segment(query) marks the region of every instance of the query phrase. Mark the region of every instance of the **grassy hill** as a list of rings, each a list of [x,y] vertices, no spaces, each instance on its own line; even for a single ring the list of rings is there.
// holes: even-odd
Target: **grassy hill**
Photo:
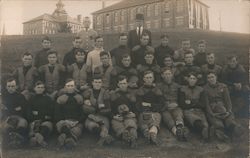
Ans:
[[[181,41],[182,39],[187,38],[191,39],[192,47],[196,49],[197,43],[200,39],[205,39],[208,44],[208,51],[216,53],[218,59],[218,63],[224,64],[225,60],[225,56],[236,53],[240,57],[240,61],[246,65],[248,64],[248,50],[250,46],[250,35],[248,34],[231,33],[211,31],[197,30],[178,30],[166,30],[162,32],[167,32],[170,38],[169,44],[172,48],[177,49],[180,47]],[[4,36],[2,39],[1,60],[2,58],[2,73],[8,72],[12,70],[16,67],[21,64],[21,58],[22,54],[26,51],[34,52],[41,49],[41,41],[44,35],[14,35],[10,36]],[[59,53],[59,57],[61,61],[65,53],[71,49],[72,45],[72,41],[75,34],[57,34],[55,35],[49,35],[53,42],[53,46]],[[104,37],[104,44],[106,50],[110,50],[118,45],[118,34],[105,34]],[[160,36],[161,32],[154,32],[152,35],[153,46],[157,46],[160,42]]]

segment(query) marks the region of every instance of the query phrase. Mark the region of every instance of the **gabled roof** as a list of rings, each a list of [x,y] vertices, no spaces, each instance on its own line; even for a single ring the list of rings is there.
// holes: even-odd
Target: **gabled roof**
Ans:
[[[115,10],[119,10],[120,9],[132,7],[140,5],[154,3],[159,2],[164,0],[123,0],[120,2],[116,3],[112,5],[97,11],[96,11],[91,14],[97,14],[106,12]],[[200,3],[206,6],[206,7],[210,7],[201,1],[199,0],[198,0],[196,0]]]
[[[110,11],[117,10],[121,9],[135,6],[140,5],[151,3],[159,2],[160,1],[164,1],[162,0],[121,0],[123,1],[119,2],[107,7],[92,13],[92,14],[96,14]]]
[[[23,23],[27,23],[41,20],[53,21],[57,21],[56,18],[55,18],[51,15],[46,13],[42,15],[37,17]]]

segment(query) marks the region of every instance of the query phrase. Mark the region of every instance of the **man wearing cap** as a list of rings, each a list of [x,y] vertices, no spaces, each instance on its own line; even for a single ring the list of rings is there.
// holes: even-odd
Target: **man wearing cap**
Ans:
[[[134,30],[130,30],[128,34],[128,47],[132,50],[134,51],[137,50],[140,44],[140,41],[142,34],[146,33],[148,34],[150,38],[149,39],[149,45],[151,45],[151,32],[143,27],[144,18],[143,14],[136,14],[136,28]]]
[[[85,17],[83,20],[83,23],[84,29],[80,31],[77,35],[78,36],[82,39],[82,41],[81,48],[82,48],[87,52],[92,51],[94,48],[94,42],[95,44],[94,40],[96,36],[97,38],[97,34],[98,35],[96,31],[92,29],[89,29],[91,22],[89,17]]]

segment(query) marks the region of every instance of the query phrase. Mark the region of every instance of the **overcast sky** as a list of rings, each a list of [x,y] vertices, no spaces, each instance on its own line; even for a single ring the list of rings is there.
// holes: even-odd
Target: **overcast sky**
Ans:
[[[209,10],[210,30],[220,30],[220,27],[224,31],[246,33],[250,33],[250,1],[248,0],[201,0],[209,6],[210,6]],[[22,23],[36,17],[46,13],[52,14],[56,7],[57,0],[46,0],[44,1],[40,0],[0,0],[0,30],[2,34],[3,25],[5,25],[5,30],[7,35],[16,34],[22,34],[23,28]],[[69,16],[75,17],[79,14],[86,16],[91,16],[91,13],[102,8],[102,4],[100,1],[90,0],[86,1],[82,0],[63,0],[64,5],[65,3],[65,8]],[[106,4],[107,6],[116,2],[114,1],[107,1]],[[218,19],[221,15],[221,20]]]

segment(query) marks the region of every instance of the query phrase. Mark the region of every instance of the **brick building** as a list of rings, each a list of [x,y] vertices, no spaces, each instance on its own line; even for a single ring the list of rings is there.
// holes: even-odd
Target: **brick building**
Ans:
[[[157,31],[166,29],[171,28],[192,28],[208,30],[209,26],[208,6],[199,0],[124,0],[120,2],[113,5],[97,11],[93,13],[93,28],[100,33],[122,32],[126,32],[129,30],[134,29],[135,21],[135,16],[138,12],[144,14],[144,26],[148,29],[152,31]]]
[[[77,18],[73,18],[69,16],[64,8],[64,5],[61,0],[59,0],[55,7],[57,7],[53,13],[54,14],[46,14],[46,13],[42,15],[30,20],[23,23],[23,33],[24,35],[33,34],[54,34],[60,32],[63,28],[61,27],[68,27],[70,28],[72,33],[76,33],[80,31],[83,28],[81,20],[81,15],[78,15]]]

